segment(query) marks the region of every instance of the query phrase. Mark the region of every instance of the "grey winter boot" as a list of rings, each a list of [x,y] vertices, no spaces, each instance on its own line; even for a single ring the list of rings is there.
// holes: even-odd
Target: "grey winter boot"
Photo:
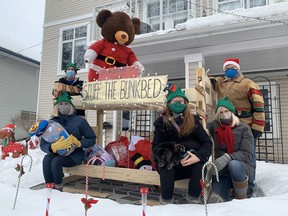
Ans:
[[[159,200],[161,205],[173,204],[174,199],[172,198],[167,200],[162,198],[162,196],[160,196]]]
[[[237,182],[233,180],[232,179],[234,190],[234,197],[237,199],[243,199],[247,198],[248,182],[248,178],[246,175],[246,179],[242,182]]]

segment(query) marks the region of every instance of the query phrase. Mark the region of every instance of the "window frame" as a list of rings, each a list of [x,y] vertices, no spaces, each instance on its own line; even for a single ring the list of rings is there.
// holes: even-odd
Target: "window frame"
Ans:
[[[68,30],[70,29],[74,29],[73,38],[64,42],[71,41],[72,43],[72,59],[74,59],[75,49],[75,41],[80,40],[78,39],[79,38],[75,39],[75,29],[83,26],[87,26],[87,32],[85,45],[85,49],[87,49],[88,45],[90,42],[91,22],[83,22],[85,23],[80,23],[73,25],[66,26],[59,29],[59,36],[60,34],[59,41],[58,54],[58,58],[57,75],[63,75],[64,73],[64,69],[63,71],[61,67],[62,65],[63,43],[63,32]],[[89,69],[89,68],[88,64],[82,63],[86,66],[77,71],[77,73],[84,73],[88,71]],[[82,39],[85,38],[84,36]],[[76,65],[79,66],[79,64]]]

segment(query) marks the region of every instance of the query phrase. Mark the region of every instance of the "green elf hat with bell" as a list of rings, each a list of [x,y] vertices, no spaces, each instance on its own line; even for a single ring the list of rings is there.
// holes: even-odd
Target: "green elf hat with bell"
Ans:
[[[54,105],[56,105],[60,103],[61,102],[66,102],[70,103],[73,107],[75,109],[74,103],[73,105],[71,98],[72,100],[72,97],[68,95],[69,94],[65,91],[61,91],[60,90],[59,95],[58,97],[53,100],[55,100]]]
[[[232,103],[230,101],[229,103],[228,97],[228,96],[220,100],[218,100],[216,107],[215,113],[216,113],[219,107],[224,107],[231,111],[233,113],[235,113],[235,109]]]
[[[180,85],[176,86],[177,85],[175,85],[171,86],[168,90],[168,95],[166,97],[166,102],[169,103],[172,99],[176,97],[180,97],[184,98],[187,102],[189,101],[185,94],[181,89]]]
[[[73,67],[75,71],[76,74],[78,70],[79,70],[76,65],[76,64],[70,62],[70,63],[67,64],[64,70],[66,73],[67,68],[69,67]]]

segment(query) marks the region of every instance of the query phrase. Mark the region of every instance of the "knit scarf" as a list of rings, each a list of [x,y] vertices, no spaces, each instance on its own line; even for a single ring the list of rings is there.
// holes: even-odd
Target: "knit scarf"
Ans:
[[[217,134],[217,143],[218,143],[222,146],[226,144],[227,148],[227,153],[229,154],[234,152],[234,136],[232,132],[231,126],[227,125],[219,125],[219,126],[215,131]]]

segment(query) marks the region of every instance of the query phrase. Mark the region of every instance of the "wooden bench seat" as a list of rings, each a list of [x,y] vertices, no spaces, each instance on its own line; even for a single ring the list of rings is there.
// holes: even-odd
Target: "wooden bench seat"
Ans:
[[[105,167],[105,179],[121,181],[143,184],[160,186],[160,177],[157,171],[149,171],[134,169],[115,167]],[[72,175],[81,176],[85,176],[86,164],[82,164],[77,166],[69,168],[64,168],[64,173]],[[90,165],[89,164],[88,174],[89,172],[89,177],[98,178],[102,178],[102,166]],[[175,182],[175,188],[180,188],[187,189],[188,187],[188,179],[183,179],[185,180],[179,180]]]

